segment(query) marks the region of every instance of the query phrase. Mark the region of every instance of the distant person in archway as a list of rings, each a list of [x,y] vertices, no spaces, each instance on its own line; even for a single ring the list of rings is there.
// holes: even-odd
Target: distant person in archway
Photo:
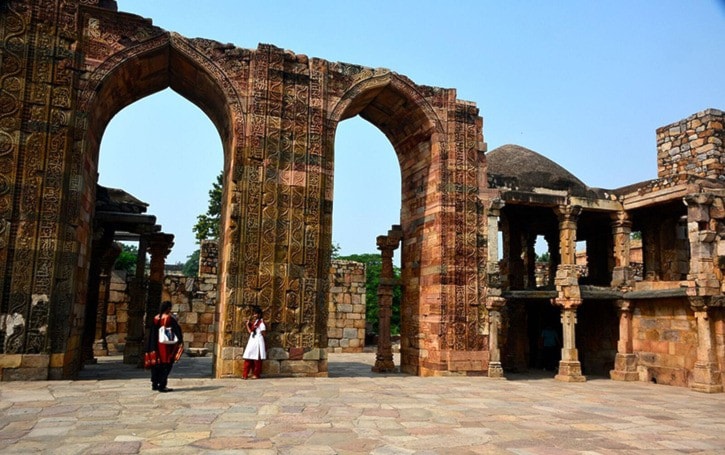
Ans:
[[[247,329],[250,334],[243,356],[244,361],[243,368],[243,380],[248,378],[250,368],[252,368],[252,380],[261,377],[262,365],[263,360],[266,359],[266,347],[264,337],[266,330],[266,326],[263,320],[263,314],[262,309],[258,306],[252,307],[252,317],[247,322]]]
[[[555,371],[556,369],[558,358],[558,350],[561,344],[558,333],[550,323],[544,327],[541,333],[540,341],[542,348],[543,366],[546,371]]]
[[[183,333],[176,319],[171,313],[172,303],[169,301],[165,301],[160,304],[159,313],[154,318],[149,332],[148,343],[146,347],[146,353],[155,353],[156,363],[151,366],[151,374],[152,390],[158,391],[163,393],[174,391],[167,387],[168,377],[175,361],[178,361],[183,351]]]

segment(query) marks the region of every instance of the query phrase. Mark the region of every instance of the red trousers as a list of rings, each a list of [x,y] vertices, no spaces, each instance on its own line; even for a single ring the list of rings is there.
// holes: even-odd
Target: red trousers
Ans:
[[[262,365],[262,359],[252,360],[248,359],[244,359],[243,370],[243,379],[247,379],[249,372],[251,366],[253,377],[257,378],[261,377]]]

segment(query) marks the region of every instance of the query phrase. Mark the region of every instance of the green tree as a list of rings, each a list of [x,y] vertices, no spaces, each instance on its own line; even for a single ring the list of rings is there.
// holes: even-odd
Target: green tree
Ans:
[[[373,331],[378,333],[378,304],[377,293],[382,266],[382,262],[380,254],[370,253],[365,254],[355,254],[339,257],[340,260],[346,260],[364,263],[366,266],[366,321],[372,323]],[[402,297],[402,290],[400,285],[394,286],[393,295],[391,322],[391,334],[400,334],[400,312]],[[394,265],[393,270],[395,279],[400,279],[400,269]]]
[[[537,253],[536,258],[536,262],[541,262],[548,263],[550,260],[550,253],[547,251],[539,255]]]
[[[207,212],[197,216],[197,222],[193,228],[194,235],[198,241],[209,239],[218,239],[220,232],[221,211],[222,201],[223,179],[223,172],[220,172],[215,183],[212,184],[212,188],[209,192],[209,203]]]
[[[185,276],[194,277],[198,274],[199,267],[200,249],[196,249],[191,255],[187,256],[187,261],[184,263],[182,271]]]
[[[138,253],[138,247],[134,245],[129,245],[121,242],[122,250],[114,264],[114,269],[119,270],[125,270],[129,274],[134,274],[136,269],[136,265]]]

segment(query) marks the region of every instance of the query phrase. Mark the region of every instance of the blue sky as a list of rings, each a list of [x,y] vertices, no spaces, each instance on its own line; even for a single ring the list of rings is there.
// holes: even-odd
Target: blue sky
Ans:
[[[202,37],[251,49],[264,42],[312,57],[391,69],[419,84],[457,89],[458,98],[476,103],[484,120],[484,138],[490,150],[510,142],[532,149],[562,165],[591,187],[614,188],[657,177],[655,129],[707,108],[725,109],[725,2],[716,0],[669,1],[450,1],[220,1],[176,0],[172,2],[142,0],[118,0],[119,10],[151,18],[155,25],[188,37]],[[222,165],[221,141],[210,120],[195,106],[169,89],[134,103],[113,118],[102,139],[99,172],[101,185],[123,188],[150,204],[149,213],[156,215],[165,232],[176,234],[176,245],[166,262],[182,262],[197,248],[191,230],[198,214],[206,212],[209,190]],[[391,146],[380,132],[358,117],[341,123],[336,134],[336,154],[333,238],[345,254],[375,252],[375,238],[400,220],[400,172]]]

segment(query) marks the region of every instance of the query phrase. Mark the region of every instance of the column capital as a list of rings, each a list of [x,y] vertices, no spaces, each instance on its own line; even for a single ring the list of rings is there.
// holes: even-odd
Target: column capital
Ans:
[[[555,208],[555,212],[558,217],[560,222],[572,221],[576,222],[582,211],[582,206],[565,204],[559,205]]]

